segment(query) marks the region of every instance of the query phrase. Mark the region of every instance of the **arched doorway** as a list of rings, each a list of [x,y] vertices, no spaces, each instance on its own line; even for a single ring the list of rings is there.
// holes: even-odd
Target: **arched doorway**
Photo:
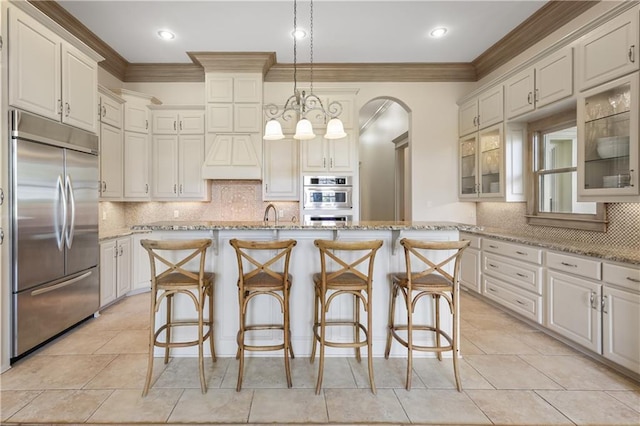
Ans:
[[[403,220],[410,220],[410,165],[409,158],[410,136],[409,128],[410,110],[402,101],[389,97],[380,97],[371,100],[362,106],[359,112],[359,172],[360,194],[360,219],[364,221]]]

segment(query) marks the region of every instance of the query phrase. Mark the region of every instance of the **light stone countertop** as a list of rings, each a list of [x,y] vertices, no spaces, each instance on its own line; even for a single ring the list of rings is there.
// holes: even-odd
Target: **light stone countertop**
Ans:
[[[605,245],[562,239],[542,239],[526,235],[519,234],[496,228],[483,227],[485,228],[463,232],[483,237],[489,237],[500,240],[528,245],[578,255],[592,257],[612,261],[636,265],[640,265],[640,247],[605,246]]]
[[[598,258],[611,261],[636,265],[640,265],[640,247],[621,247],[607,246],[570,240],[562,240],[542,239],[507,231],[497,228],[491,228],[454,222],[405,222],[383,221],[366,221],[330,224],[316,224],[312,225],[296,222],[283,222],[243,221],[165,221],[134,225],[130,228],[122,228],[100,233],[100,241],[139,233],[155,231],[192,230],[293,230],[307,229],[314,230],[389,230],[393,231],[412,230],[457,230],[475,235],[489,237],[515,243],[524,244],[567,253]]]

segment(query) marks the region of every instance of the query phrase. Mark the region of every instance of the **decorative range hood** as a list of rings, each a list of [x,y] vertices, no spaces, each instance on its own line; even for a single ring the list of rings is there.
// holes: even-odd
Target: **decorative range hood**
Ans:
[[[204,162],[202,168],[202,178],[216,180],[262,180],[261,153],[261,148],[258,153],[256,147],[261,147],[258,139],[260,135],[244,134],[217,134],[213,139],[206,151]]]

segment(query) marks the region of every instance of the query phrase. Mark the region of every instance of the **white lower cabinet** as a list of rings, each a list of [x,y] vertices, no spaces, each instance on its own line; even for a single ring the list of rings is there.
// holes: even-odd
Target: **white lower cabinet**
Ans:
[[[546,295],[547,312],[545,326],[557,333],[595,352],[600,353],[601,343],[601,313],[599,307],[602,284],[597,282],[550,270],[547,274]]]
[[[639,329],[640,319],[640,294],[605,286],[603,290],[602,320],[603,334],[603,356],[635,372],[640,374],[640,333]]]
[[[110,240],[100,243],[100,306],[103,307],[117,299],[123,296],[131,290],[131,237],[127,237]]]
[[[466,288],[477,293],[481,293],[481,257],[480,246],[481,238],[473,235],[461,233],[459,238],[462,240],[470,240],[470,245],[463,252],[461,260],[460,271],[460,284]]]

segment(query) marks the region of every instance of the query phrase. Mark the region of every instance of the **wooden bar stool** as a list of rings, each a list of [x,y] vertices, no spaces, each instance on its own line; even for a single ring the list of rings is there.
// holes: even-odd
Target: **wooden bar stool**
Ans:
[[[292,385],[289,355],[294,359],[294,355],[291,343],[291,335],[289,313],[289,295],[292,282],[292,278],[288,271],[292,249],[298,243],[294,240],[272,241],[245,241],[234,239],[229,241],[236,251],[239,274],[238,278],[239,330],[237,335],[238,349],[236,357],[239,361],[238,377],[236,390],[240,392],[243,378],[244,356],[244,351],[273,351],[283,349],[287,384],[290,389]],[[255,324],[247,325],[247,314],[249,302],[255,297],[261,295],[268,295],[274,297],[280,304],[283,320],[282,324]],[[250,331],[271,329],[283,330],[283,343],[275,345],[254,345],[245,343],[245,333]]]
[[[470,241],[421,241],[404,238],[399,243],[404,247],[406,271],[391,274],[392,284],[385,358],[389,357],[392,341],[392,337],[408,349],[408,357],[406,383],[406,389],[411,390],[412,362],[413,350],[436,352],[438,359],[442,361],[442,351],[452,351],[454,374],[458,391],[462,391],[458,368],[459,288],[459,277],[460,261],[463,250],[469,245]],[[413,315],[419,300],[425,296],[431,296],[435,302],[435,325],[413,324]],[[439,303],[441,297],[447,301],[452,315],[452,337],[441,328]],[[400,325],[394,322],[396,300],[398,293],[402,294],[407,310],[407,323]],[[435,346],[415,345],[413,331],[426,331],[435,334]],[[427,257],[438,258],[447,257],[441,261],[432,261]],[[406,339],[399,334],[399,330],[406,331]],[[446,345],[441,345],[441,336],[446,340]],[[446,271],[452,267],[452,273]]]
[[[372,287],[374,260],[377,251],[383,244],[382,240],[350,242],[323,240],[315,240],[314,245],[319,248],[321,263],[321,272],[312,274],[315,290],[313,331],[315,336],[310,360],[313,364],[318,341],[320,345],[320,354],[319,369],[316,390],[316,394],[320,393],[323,377],[325,346],[343,348],[355,348],[356,359],[361,362],[360,348],[366,346],[367,350],[369,375],[371,390],[375,395],[376,391],[374,380],[372,353],[372,338],[370,330],[372,329]],[[341,319],[327,320],[326,316],[332,302],[339,295],[352,295],[354,299],[354,319]],[[328,341],[326,337],[326,328],[331,326],[353,326],[354,338],[351,342]],[[366,326],[360,322],[360,301],[367,314],[367,322]],[[337,252],[348,257],[348,261],[338,256]],[[356,268],[361,265],[360,269],[366,269],[366,274]]]
[[[194,346],[198,345],[199,368],[201,389],[204,394],[207,389],[204,372],[204,363],[203,344],[205,340],[209,340],[212,361],[216,361],[214,345],[213,307],[214,303],[214,273],[205,272],[206,249],[212,245],[211,239],[183,240],[168,240],[164,241],[144,239],[141,244],[149,254],[151,270],[151,301],[149,354],[147,374],[142,396],[146,396],[150,388],[153,368],[154,346],[165,348],[164,364],[168,364],[170,348]],[[180,293],[192,300],[198,319],[176,320],[172,319],[172,310],[173,298]],[[171,342],[172,329],[176,327],[193,327],[197,327],[198,336],[196,340]],[[163,299],[166,299],[166,322],[156,329],[156,315]],[[186,264],[192,261],[199,262],[199,270],[194,272],[185,268]],[[188,255],[177,261],[173,260],[177,251],[191,251]],[[204,310],[208,297],[208,317],[205,319]],[[160,334],[165,332],[165,340],[160,340]]]

